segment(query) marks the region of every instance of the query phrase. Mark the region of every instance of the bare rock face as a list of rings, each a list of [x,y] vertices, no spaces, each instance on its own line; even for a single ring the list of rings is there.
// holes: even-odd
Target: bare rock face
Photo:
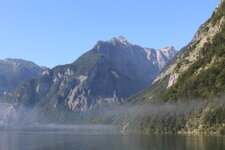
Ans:
[[[150,61],[152,61],[153,64],[157,66],[160,71],[174,56],[175,56],[177,52],[175,48],[172,46],[168,46],[170,47],[166,47],[158,50],[151,49],[149,48],[145,48],[145,52],[146,51],[148,55],[147,56]]]
[[[77,59],[74,63],[66,65],[58,66],[52,69],[45,70],[39,78],[29,80],[23,83],[11,92],[4,95],[1,99],[4,102],[10,102],[19,106],[25,106],[34,107],[34,106],[43,112],[47,110],[50,111],[71,111],[76,112],[85,111],[94,108],[97,104],[106,103],[119,103],[128,97],[143,89],[153,82],[163,66],[175,55],[176,51],[173,47],[168,47],[158,50],[143,48],[137,45],[134,45],[129,42],[124,37],[114,38],[108,41],[100,41],[90,50]]]
[[[20,59],[11,59],[7,58],[9,59],[0,60],[0,94],[1,96],[4,92],[8,92],[10,90],[14,89],[21,81],[32,78],[36,78],[40,76],[44,70],[45,68],[39,66],[33,63],[34,62],[27,61]]]

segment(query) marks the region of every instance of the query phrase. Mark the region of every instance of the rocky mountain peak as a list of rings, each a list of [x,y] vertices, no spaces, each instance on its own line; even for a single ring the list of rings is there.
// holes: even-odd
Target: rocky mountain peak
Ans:
[[[64,109],[69,109],[73,111],[83,111],[91,109],[101,102],[107,102],[111,103],[120,102],[151,84],[160,71],[162,66],[170,60],[162,53],[160,59],[157,58],[157,51],[154,49],[146,48],[129,43],[124,37],[120,36],[120,37],[112,39],[108,41],[100,41],[90,50],[84,54],[71,64],[58,66],[52,69],[45,70],[39,78],[31,80],[28,80],[7,95],[4,95],[4,99],[13,99],[15,103],[23,105],[35,105],[41,99],[47,103],[46,107],[55,108],[60,104],[65,104],[66,108]]]
[[[177,51],[173,46],[170,46],[157,50],[161,52],[169,59],[173,58],[177,52]]]
[[[161,70],[165,65],[167,63],[174,57],[177,52],[177,51],[173,46],[169,46],[161,49],[156,50],[152,48],[144,48],[144,49],[147,54],[147,56],[148,60],[152,61],[153,64],[158,66],[159,70]]]
[[[119,43],[124,45],[125,46],[131,46],[133,45],[129,42],[128,41],[125,37],[121,36],[120,36],[117,38],[115,37],[110,40],[109,42],[113,44]]]
[[[172,51],[176,51],[176,49],[172,46],[168,46],[164,48],[159,49],[164,52]]]

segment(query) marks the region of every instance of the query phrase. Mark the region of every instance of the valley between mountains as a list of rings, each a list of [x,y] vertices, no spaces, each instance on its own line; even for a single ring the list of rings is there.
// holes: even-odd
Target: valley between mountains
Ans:
[[[125,38],[121,36],[107,41],[99,41],[93,48],[82,55],[77,60],[70,64],[57,66],[51,69],[44,67],[40,67],[32,62],[19,59],[10,59],[0,60],[0,121],[1,127],[10,126],[23,126],[29,124],[48,124],[52,123],[61,124],[103,124],[119,126],[122,133],[130,132],[149,133],[153,132],[162,133],[206,133],[225,134],[225,20],[225,1],[223,0],[213,13],[211,17],[199,28],[192,41],[183,48],[178,51],[172,46],[170,46],[156,50],[152,48],[145,48],[131,43]]]

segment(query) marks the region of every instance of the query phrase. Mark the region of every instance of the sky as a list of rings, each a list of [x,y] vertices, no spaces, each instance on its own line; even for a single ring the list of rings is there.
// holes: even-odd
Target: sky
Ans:
[[[178,50],[187,44],[193,37],[199,26],[205,22],[212,14],[217,5],[219,4],[220,0],[0,0],[0,59],[11,58],[19,58],[32,61],[41,66],[53,67],[57,65],[66,64],[70,63],[74,61],[85,52],[89,50],[100,40],[106,41],[114,37],[123,36],[131,43],[146,47],[158,49],[167,46],[173,46]]]

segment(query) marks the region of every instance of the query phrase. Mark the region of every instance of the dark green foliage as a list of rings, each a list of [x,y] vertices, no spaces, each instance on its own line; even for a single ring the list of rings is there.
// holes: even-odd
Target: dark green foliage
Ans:
[[[212,41],[205,44],[203,49],[201,51],[201,55],[202,57],[189,67],[188,70],[180,75],[176,84],[167,90],[165,94],[163,95],[163,99],[166,101],[176,101],[179,99],[193,99],[200,98],[207,99],[211,98],[215,96],[222,96],[225,92],[225,36],[225,27],[224,25],[220,32],[216,35]],[[201,70],[199,74],[197,70]],[[206,68],[208,69],[203,69]]]
[[[207,128],[212,126],[224,124],[225,122],[225,108],[220,106],[218,107],[217,107],[213,109],[209,112],[204,115],[203,119],[204,127]]]
[[[169,114],[166,116],[160,116],[160,115],[144,117],[138,117],[142,119],[138,119],[134,121],[137,123],[139,122],[139,129],[137,129],[143,132],[147,132],[166,133],[175,133],[179,131],[183,128],[184,128],[186,122],[185,120],[185,116],[183,115],[175,115]]]

